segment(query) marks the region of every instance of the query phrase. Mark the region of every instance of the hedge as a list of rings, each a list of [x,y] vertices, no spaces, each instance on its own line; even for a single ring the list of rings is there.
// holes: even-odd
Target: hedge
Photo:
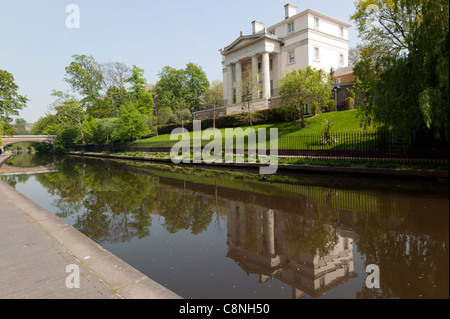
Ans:
[[[252,113],[252,125],[270,124],[284,122],[286,121],[282,113],[278,107],[274,109],[269,109],[253,112]],[[250,125],[248,113],[240,113],[242,114],[237,114],[222,116],[216,118],[216,129],[238,127]],[[172,124],[168,125],[163,125],[158,127],[158,134],[169,134],[175,129],[181,126],[178,124]],[[201,120],[201,124],[202,130],[213,127],[213,119],[205,119]],[[189,131],[193,130],[193,122],[189,122],[184,124],[184,128]]]

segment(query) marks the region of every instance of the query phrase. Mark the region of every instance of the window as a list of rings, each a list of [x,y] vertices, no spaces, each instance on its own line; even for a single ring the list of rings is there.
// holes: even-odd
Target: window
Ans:
[[[294,64],[295,62],[295,53],[294,51],[290,51],[289,53],[288,51],[288,65]]]
[[[290,33],[294,31],[294,22],[292,22],[288,24],[288,33]]]
[[[318,47],[314,47],[314,56],[313,54],[314,61],[320,61],[320,52]]]
[[[270,71],[274,70],[273,69],[273,59],[270,59]]]
[[[319,28],[319,18],[315,17],[314,18],[314,28]]]
[[[344,35],[344,29],[341,25],[339,28],[339,36],[343,37]]]
[[[274,93],[274,91],[273,80],[270,80],[270,93],[272,97]]]
[[[235,89],[233,89],[233,104],[236,104],[237,102],[237,90]]]
[[[275,35],[275,30],[271,30],[268,32],[272,35]]]
[[[339,54],[339,66],[344,66],[344,56],[343,54]]]

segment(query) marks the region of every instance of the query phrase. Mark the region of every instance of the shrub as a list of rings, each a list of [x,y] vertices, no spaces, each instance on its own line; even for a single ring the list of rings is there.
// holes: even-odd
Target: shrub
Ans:
[[[313,102],[311,106],[311,115],[314,116],[318,113],[319,107],[319,106],[318,102]]]
[[[355,105],[355,102],[353,97],[348,97],[345,101],[347,110],[353,110]]]
[[[339,139],[336,138],[332,136],[331,131],[331,130],[334,125],[334,123],[330,120],[326,119],[323,123],[322,126],[322,130],[323,138],[320,143],[323,145],[331,145],[335,144],[339,142]]]
[[[324,106],[325,112],[332,112],[330,111],[334,110],[335,106],[335,101],[333,100],[328,100],[325,104],[325,108]]]

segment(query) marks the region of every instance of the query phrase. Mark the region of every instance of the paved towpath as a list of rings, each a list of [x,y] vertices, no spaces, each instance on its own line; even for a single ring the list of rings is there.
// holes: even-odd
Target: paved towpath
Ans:
[[[101,247],[74,228],[39,206],[5,183],[0,180],[0,299],[179,299],[180,297],[147,277],[111,253]],[[67,283],[72,287],[77,281],[77,270],[79,270],[79,288],[68,288]]]

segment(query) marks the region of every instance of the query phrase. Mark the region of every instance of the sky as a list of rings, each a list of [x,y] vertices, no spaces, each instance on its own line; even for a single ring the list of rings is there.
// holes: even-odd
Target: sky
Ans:
[[[29,101],[19,115],[29,123],[35,122],[50,111],[48,107],[55,99],[50,95],[52,90],[70,91],[70,87],[64,80],[66,67],[72,62],[73,54],[93,56],[98,63],[115,62],[124,63],[130,67],[135,65],[145,71],[144,75],[148,83],[155,84],[158,80],[158,74],[165,65],[180,69],[190,62],[197,64],[204,70],[210,82],[217,79],[222,81],[222,70],[220,48],[230,44],[239,37],[241,30],[245,34],[251,34],[251,22],[255,20],[263,22],[266,28],[284,20],[284,6],[290,0],[221,0],[174,0],[170,1],[132,0],[0,0],[0,68],[13,74],[20,94],[26,95]],[[297,13],[310,8],[352,25],[349,16],[355,12],[354,0],[327,0],[307,1],[291,0],[290,2],[298,7]],[[73,11],[66,12],[66,7],[74,3],[79,9],[79,28],[67,28],[66,21]],[[355,27],[349,29],[349,47],[354,47],[359,41]]]

